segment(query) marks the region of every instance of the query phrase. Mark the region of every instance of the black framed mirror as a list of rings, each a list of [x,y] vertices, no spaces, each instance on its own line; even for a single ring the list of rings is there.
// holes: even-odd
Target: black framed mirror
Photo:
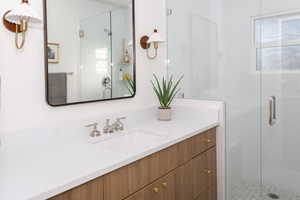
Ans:
[[[45,25],[44,29],[45,63],[46,99],[49,105],[54,106],[62,106],[85,103],[131,98],[135,96],[136,92],[136,58],[134,0],[44,0],[44,21]]]

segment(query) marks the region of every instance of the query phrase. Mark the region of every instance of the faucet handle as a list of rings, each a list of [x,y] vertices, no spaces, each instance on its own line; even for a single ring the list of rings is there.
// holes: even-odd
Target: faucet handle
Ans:
[[[84,127],[88,127],[87,128],[91,127],[95,130],[97,130],[98,123],[91,123],[93,124],[89,124]]]
[[[117,118],[116,121],[116,129],[122,131],[124,130],[124,125],[121,121],[121,120],[125,120],[127,118],[125,117],[119,117],[121,118]]]
[[[98,132],[97,126],[98,128],[98,123],[91,123],[93,124],[89,124],[84,127],[90,128],[88,127],[92,127],[93,129],[90,134],[91,138],[92,137],[100,136],[101,134],[99,130]]]
[[[121,118],[117,118],[117,121],[128,119],[125,117],[119,117]]]

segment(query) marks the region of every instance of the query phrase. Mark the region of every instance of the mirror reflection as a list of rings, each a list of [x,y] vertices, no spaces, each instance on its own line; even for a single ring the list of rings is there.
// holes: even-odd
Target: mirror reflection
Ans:
[[[56,106],[105,100],[134,97],[135,91],[135,57],[133,11],[133,1],[123,0],[49,0],[46,2],[47,12],[47,32],[46,50],[47,64],[46,68],[47,72],[47,100],[50,105]]]

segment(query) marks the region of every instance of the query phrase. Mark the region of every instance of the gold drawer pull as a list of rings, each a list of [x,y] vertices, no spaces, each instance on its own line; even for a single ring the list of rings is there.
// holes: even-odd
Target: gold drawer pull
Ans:
[[[208,174],[212,174],[212,170],[204,170],[204,172]]]
[[[157,187],[153,188],[153,191],[156,193],[160,192],[159,191],[159,189],[160,188]]]
[[[165,183],[162,183],[162,186],[165,188],[167,188],[168,185],[167,182],[163,182]]]
[[[203,142],[209,144],[213,142],[213,140],[209,139],[203,139]]]

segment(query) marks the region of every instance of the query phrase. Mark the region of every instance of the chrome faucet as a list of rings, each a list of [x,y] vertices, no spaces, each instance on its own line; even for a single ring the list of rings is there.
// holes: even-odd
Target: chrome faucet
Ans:
[[[113,125],[115,131],[123,131],[124,129],[124,123],[120,121],[126,119],[126,117],[120,117],[122,118],[117,118],[115,123]]]
[[[87,128],[92,127],[93,129],[90,134],[90,137],[97,137],[101,136],[101,132],[97,130],[98,123],[92,123],[94,124],[90,124],[86,126]]]
[[[114,133],[116,131],[123,131],[124,129],[124,123],[123,123],[120,121],[127,118],[125,117],[120,117],[122,118],[117,118],[115,122],[114,123],[110,125],[110,119],[106,119],[106,123],[103,129],[103,133],[107,134],[108,133]]]

